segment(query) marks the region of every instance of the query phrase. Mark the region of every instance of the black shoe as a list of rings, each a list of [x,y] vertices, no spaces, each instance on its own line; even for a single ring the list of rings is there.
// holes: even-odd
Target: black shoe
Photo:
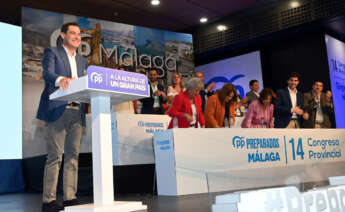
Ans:
[[[58,211],[63,210],[63,207],[57,204],[57,203],[54,199],[54,201],[47,203],[43,203],[42,206],[42,212],[60,212]]]
[[[64,207],[71,206],[80,205],[81,204],[77,199],[73,199],[71,200],[63,201],[63,205]]]

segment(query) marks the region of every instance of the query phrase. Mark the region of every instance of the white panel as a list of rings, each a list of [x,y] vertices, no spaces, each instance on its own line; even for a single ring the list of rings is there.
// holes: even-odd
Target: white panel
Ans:
[[[154,164],[153,144],[152,142],[154,133],[160,131],[166,130],[169,122],[171,118],[166,115],[156,115],[134,114],[125,114],[117,113],[113,120],[112,126],[114,126],[113,131],[113,153],[114,157],[113,164],[116,165],[124,165],[147,164]]]
[[[0,53],[1,63],[1,69],[0,86],[2,101],[0,105],[0,110],[2,113],[0,131],[1,136],[0,145],[0,159],[22,159],[22,32],[21,27],[2,23],[0,23],[0,28],[1,36],[0,43],[1,49]]]
[[[177,195],[176,172],[174,153],[173,130],[167,130],[163,132],[159,132],[154,135],[154,147],[156,166],[157,186],[159,195]]]
[[[178,195],[208,192],[204,186],[208,187],[209,192],[215,192],[272,186],[299,184],[305,182],[327,181],[329,176],[337,176],[345,174],[343,167],[345,163],[345,130],[335,129],[297,129],[226,129],[174,129],[173,133],[175,160],[175,166],[162,165],[156,168],[158,173],[162,172],[159,168],[164,166],[164,173],[167,168],[172,168],[176,173]],[[161,157],[167,157],[162,151],[156,158],[156,162],[164,163]],[[163,184],[167,183],[164,178],[158,178],[158,183]],[[206,182],[206,174],[208,182]]]

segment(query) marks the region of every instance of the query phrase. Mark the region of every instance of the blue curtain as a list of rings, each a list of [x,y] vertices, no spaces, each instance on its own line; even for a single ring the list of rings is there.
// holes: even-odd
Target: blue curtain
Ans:
[[[18,192],[23,191],[25,187],[24,182],[22,168],[22,160],[18,159],[18,160],[14,159],[12,160],[0,160],[0,193],[5,193]]]

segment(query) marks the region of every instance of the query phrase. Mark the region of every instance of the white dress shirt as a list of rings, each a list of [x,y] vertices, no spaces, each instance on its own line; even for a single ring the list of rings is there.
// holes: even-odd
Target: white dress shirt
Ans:
[[[160,107],[159,96],[157,96],[153,95],[154,102],[153,107],[153,108],[157,108]],[[157,82],[154,86],[151,82],[151,87],[153,94],[158,90],[158,84]]]
[[[64,49],[67,55],[69,62],[69,63],[71,70],[71,77],[77,79],[78,77],[77,69],[76,56],[76,51],[74,51],[74,54],[72,56],[70,55],[68,50],[66,49],[64,45],[61,46],[64,48]],[[55,84],[55,86],[58,87],[60,86],[60,80],[64,77],[60,76],[56,79]]]
[[[193,117],[193,121],[189,123],[191,124],[189,125],[195,125],[197,121],[197,114],[196,105],[195,104],[191,104]]]
[[[292,107],[293,108],[297,106],[297,92],[298,92],[296,88],[296,92],[293,92],[288,86],[288,90],[289,92],[292,105],[291,112],[292,111]],[[292,116],[293,119],[297,119],[298,118],[296,113],[293,113]]]

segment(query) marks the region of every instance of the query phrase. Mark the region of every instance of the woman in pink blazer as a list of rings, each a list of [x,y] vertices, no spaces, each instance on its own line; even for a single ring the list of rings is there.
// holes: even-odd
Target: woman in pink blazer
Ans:
[[[248,113],[247,113],[245,118],[241,124],[242,128],[272,128],[274,127],[273,118],[274,107],[273,103],[277,98],[277,97],[273,90],[269,88],[265,88],[260,92],[260,96],[259,99],[252,101],[248,109]]]

